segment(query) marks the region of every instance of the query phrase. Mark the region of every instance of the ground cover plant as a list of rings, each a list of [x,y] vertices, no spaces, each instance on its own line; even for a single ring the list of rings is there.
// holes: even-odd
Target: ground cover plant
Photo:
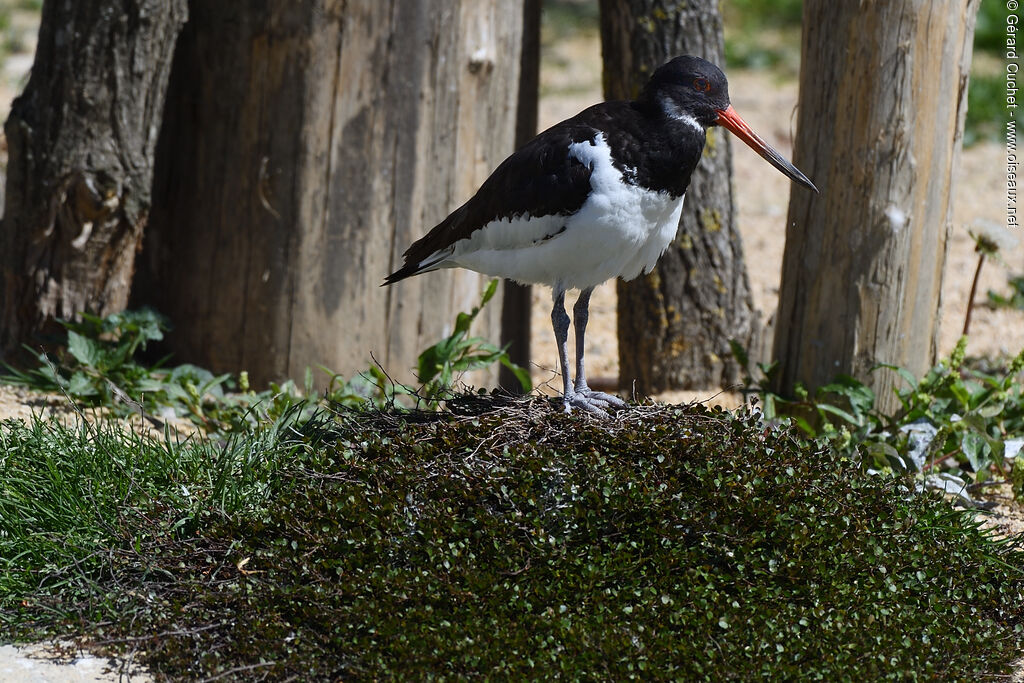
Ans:
[[[1018,498],[1024,488],[1024,459],[1018,457],[1024,447],[1024,388],[1019,381],[1024,368],[1024,350],[1002,364],[978,359],[967,360],[968,337],[961,337],[953,352],[918,379],[904,368],[881,364],[873,371],[898,373],[904,384],[896,393],[901,407],[890,414],[877,409],[874,390],[856,378],[842,375],[812,394],[798,387],[797,396],[788,398],[771,392],[774,364],[757,364],[756,372],[750,367],[748,355],[735,343],[732,351],[746,371],[747,392],[760,398],[767,421],[794,425],[808,442],[833,449],[861,463],[866,470],[909,476],[917,486],[926,486],[958,496],[963,505],[982,505],[971,494],[996,481],[1012,481]]]
[[[1019,651],[1024,600],[1021,550],[1014,541],[994,539],[935,494],[916,493],[899,478],[863,475],[858,464],[747,411],[732,413],[702,407],[638,406],[611,422],[563,414],[547,400],[472,396],[450,400],[447,412],[358,411],[342,407],[299,421],[300,411],[226,442],[154,440],[106,426],[6,423],[0,429],[0,618],[4,632],[25,636],[77,633],[118,653],[132,652],[167,680],[218,678],[242,680],[499,677],[505,678],[721,680],[725,678],[864,680],[903,678],[975,680],[978,675],[1005,673]]]

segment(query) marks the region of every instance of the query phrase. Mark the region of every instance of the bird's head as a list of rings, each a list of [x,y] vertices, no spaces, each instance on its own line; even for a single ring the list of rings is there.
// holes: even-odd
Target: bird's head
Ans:
[[[690,56],[679,56],[665,63],[654,72],[640,97],[649,101],[669,117],[690,119],[704,128],[716,125],[719,111],[727,109],[729,105],[728,83],[722,71],[713,64],[701,58]]]
[[[817,188],[806,176],[755,133],[731,106],[727,80],[723,72],[715,65],[701,58],[692,56],[681,56],[670,60],[655,70],[639,99],[652,105],[663,114],[673,119],[682,120],[705,129],[712,126],[721,125],[729,130],[785,175],[800,184],[817,192]]]

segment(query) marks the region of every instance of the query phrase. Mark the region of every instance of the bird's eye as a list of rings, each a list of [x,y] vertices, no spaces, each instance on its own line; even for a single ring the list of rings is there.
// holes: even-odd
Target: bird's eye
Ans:
[[[693,86],[696,91],[701,92],[709,92],[711,88],[710,84],[708,80],[702,77],[697,77],[693,82]]]

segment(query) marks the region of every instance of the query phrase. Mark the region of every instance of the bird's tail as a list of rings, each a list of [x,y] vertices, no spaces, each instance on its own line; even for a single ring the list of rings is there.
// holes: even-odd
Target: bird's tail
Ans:
[[[387,276],[381,286],[389,285],[417,274],[420,272],[416,269],[417,264],[411,264],[407,263],[403,267]]]
[[[419,262],[411,262],[407,261],[400,269],[387,276],[381,286],[386,286],[415,275],[439,269],[445,266],[443,264],[451,255],[451,249],[438,252]]]

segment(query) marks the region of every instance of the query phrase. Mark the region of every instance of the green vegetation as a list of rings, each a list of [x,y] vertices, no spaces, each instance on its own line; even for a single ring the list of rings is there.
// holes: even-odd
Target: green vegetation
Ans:
[[[994,476],[1006,480],[1008,459],[1016,458],[1024,445],[1024,390],[1018,378],[1024,369],[1024,350],[1002,368],[969,367],[965,364],[967,337],[962,337],[952,354],[919,379],[903,368],[887,365],[876,367],[875,372],[896,372],[905,384],[896,394],[902,407],[892,415],[876,410],[876,394],[862,382],[844,374],[812,395],[799,387],[797,398],[787,399],[772,393],[770,386],[775,365],[759,364],[760,380],[753,380],[745,351],[734,343],[733,352],[741,364],[748,368],[745,382],[761,399],[766,419],[790,421],[799,428],[808,443],[831,449],[858,461],[867,469],[913,476],[919,484],[960,496],[967,504],[975,504],[969,493]]]
[[[286,418],[224,443],[155,441],[106,426],[66,428],[54,423],[6,423],[0,431],[0,620],[6,632],[26,637],[75,631],[123,653],[137,648],[141,660],[170,679],[211,677],[315,680],[446,677],[721,680],[729,678],[880,680],[907,676],[961,680],[1006,672],[1019,651],[1024,598],[1023,556],[1015,543],[995,540],[964,514],[932,495],[915,495],[896,478],[863,476],[853,462],[832,451],[821,450],[748,412],[728,413],[699,406],[635,408],[611,422],[564,415],[544,400],[467,397],[449,404],[454,413],[330,412],[304,422]]]
[[[481,302],[468,313],[457,313],[453,331],[448,337],[423,351],[418,358],[418,377],[423,386],[418,395],[426,399],[431,407],[435,406],[437,401],[451,395],[458,374],[486,368],[498,362],[512,372],[526,393],[532,389],[529,371],[511,362],[506,347],[500,348],[479,337],[469,337],[469,328],[482,309],[495,295],[498,283],[497,279],[492,278],[482,295]]]
[[[1024,276],[1011,277],[1008,283],[1009,287],[1009,293],[1004,295],[991,290],[987,291],[988,305],[993,308],[1011,308],[1020,310],[1024,310]]]
[[[998,0],[982,0],[980,4],[976,22],[974,45],[975,50],[982,50],[1000,56],[1005,49],[1006,23],[1007,10],[1005,3]]]
[[[166,358],[150,366],[136,357],[151,342],[161,341],[168,328],[167,320],[150,309],[113,314],[105,319],[84,313],[80,322],[62,321],[67,337],[53,358],[45,352],[29,351],[37,366],[24,370],[5,364],[6,374],[0,375],[0,382],[64,395],[78,403],[107,410],[118,415],[141,413],[159,425],[163,422],[153,416],[187,418],[207,432],[232,433],[247,430],[267,420],[274,421],[296,406],[303,406],[308,417],[314,405],[300,399],[313,394],[312,370],[307,369],[302,393],[291,380],[260,392],[250,390],[245,372],[237,381],[229,374],[214,375],[208,370],[189,364],[164,369]],[[500,348],[479,337],[469,337],[469,329],[484,305],[495,295],[498,282],[495,278],[484,290],[480,304],[469,313],[458,313],[451,335],[425,350],[418,358],[419,389],[393,382],[380,367],[373,366],[349,381],[324,368],[331,381],[323,399],[329,404],[395,406],[397,397],[406,397],[411,403],[430,410],[454,393],[460,374],[482,369],[497,363],[510,369],[527,392],[532,388],[528,372],[511,362],[505,348]]]
[[[258,393],[248,391],[246,375],[240,377],[243,393],[228,393],[239,386],[229,374],[215,375],[205,369],[188,364],[164,369],[165,359],[152,365],[144,363],[136,357],[149,343],[162,340],[168,322],[153,310],[144,309],[115,314],[103,319],[85,313],[80,322],[62,321],[67,336],[55,355],[27,350],[36,360],[36,367],[22,370],[5,364],[6,374],[0,376],[0,382],[28,387],[39,391],[61,393],[81,405],[103,408],[118,416],[137,412],[149,416],[157,423],[172,416],[187,418],[206,431],[230,432],[251,427],[262,419],[273,419],[299,400],[299,393],[292,382]]]
[[[591,35],[596,37],[599,32],[599,9],[597,0],[545,0],[541,5],[543,36],[546,44],[556,41],[569,39],[581,35]]]
[[[726,0],[722,5],[722,11],[727,21],[741,27],[745,30],[756,30],[766,27],[782,27],[799,26],[802,18],[803,0]]]
[[[722,3],[723,22],[726,39],[725,46],[726,65],[731,68],[770,69],[793,79],[799,72],[802,8],[802,0],[728,0]]]
[[[996,140],[1006,133],[1003,127],[1006,111],[1004,102],[1005,78],[1002,74],[988,74],[975,69],[972,74],[968,90],[968,106],[964,134],[964,145],[969,146],[983,140]]]
[[[1024,558],[1019,539],[997,539],[974,518],[916,484],[932,470],[951,478],[951,464],[973,471],[975,480],[1004,461],[1012,433],[1022,432],[1021,389],[1010,380],[1024,365],[1024,353],[998,376],[963,375],[964,346],[904,394],[902,416],[887,419],[875,412],[869,389],[847,378],[824,390],[831,396],[786,405],[814,413],[793,419],[803,432],[777,416],[783,401],[766,393],[765,412],[710,410],[702,406],[635,406],[607,421],[562,413],[556,400],[451,393],[457,372],[502,361],[503,351],[469,334],[470,325],[494,293],[492,282],[473,312],[458,315],[451,335],[420,354],[421,387],[398,386],[378,367],[354,384],[332,375],[331,390],[319,401],[302,400],[294,388],[271,395],[217,393],[231,378],[144,366],[134,354],[163,334],[159,315],[145,311],[67,324],[67,350],[29,370],[11,370],[8,380],[53,388],[113,412],[172,408],[192,417],[210,437],[145,436],[114,421],[9,420],[0,424],[0,630],[18,639],[77,635],[87,645],[137,659],[166,678],[306,680],[451,677],[720,680],[728,678],[875,680],[907,675],[965,681],[1008,671],[1024,637]],[[937,425],[925,450],[900,427],[922,419]],[[404,409],[399,400],[416,401],[430,411]],[[888,470],[893,476],[865,476],[864,468]],[[1009,475],[1024,487],[1024,470]]]

